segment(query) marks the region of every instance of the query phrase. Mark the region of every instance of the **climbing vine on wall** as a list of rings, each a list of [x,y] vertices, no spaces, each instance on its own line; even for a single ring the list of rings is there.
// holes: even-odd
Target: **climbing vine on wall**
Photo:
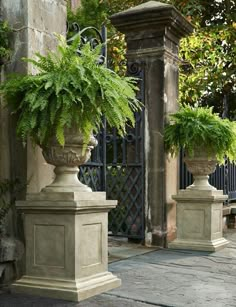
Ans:
[[[12,31],[10,27],[9,26],[7,21],[1,21],[0,19],[0,65],[4,64],[10,57],[11,52],[10,47],[10,34]]]

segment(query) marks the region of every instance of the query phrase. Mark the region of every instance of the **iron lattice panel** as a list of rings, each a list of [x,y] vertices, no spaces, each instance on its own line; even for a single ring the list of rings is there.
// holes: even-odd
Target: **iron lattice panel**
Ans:
[[[126,131],[127,133],[125,137],[120,137],[115,128],[107,127],[105,119],[103,124],[103,128],[97,136],[98,146],[92,152],[91,160],[84,165],[80,167],[80,172],[79,177],[82,182],[90,186],[93,191],[106,191],[108,199],[118,200],[118,206],[109,212],[109,229],[110,235],[121,236],[138,239],[144,239],[144,110],[135,113],[135,127],[131,128],[128,124]],[[138,85],[140,89],[137,96],[144,103],[144,71],[143,64],[134,62],[128,66],[129,75],[139,77]]]
[[[79,180],[83,183],[89,186],[94,191],[101,191],[102,183],[102,166],[92,165],[86,164],[80,167],[79,177]]]
[[[112,235],[129,237],[142,239],[144,233],[143,212],[143,196],[142,173],[142,168],[139,166],[128,166],[114,165],[112,166],[107,166],[106,175],[106,190],[108,199],[118,199],[118,204],[116,208],[111,210],[109,214],[109,230]]]
[[[127,124],[127,134],[124,138],[118,137],[115,129],[106,126],[106,120],[103,118],[103,128],[97,136],[98,146],[92,151],[92,155],[90,161],[80,167],[79,178],[81,182],[91,187],[93,191],[106,191],[108,199],[118,200],[118,206],[109,212],[109,228],[113,235],[119,235],[142,239],[144,236],[144,173],[144,144],[143,140],[144,118],[144,112],[142,111],[135,114],[135,128],[131,128]],[[74,23],[71,26],[67,24],[68,32],[72,31],[74,35],[67,41],[69,45],[77,36],[79,32],[81,36],[81,44],[88,42],[93,49],[99,42],[106,43],[106,29],[104,26],[101,32],[92,26],[81,30],[78,24]],[[129,61],[127,67],[127,75],[137,77],[137,84],[140,90],[137,93],[137,98],[144,103],[144,63],[135,61],[133,62]],[[106,45],[105,43],[101,54],[98,58],[98,63],[102,65],[106,63]],[[80,54],[79,50],[80,46],[78,46],[78,55]]]

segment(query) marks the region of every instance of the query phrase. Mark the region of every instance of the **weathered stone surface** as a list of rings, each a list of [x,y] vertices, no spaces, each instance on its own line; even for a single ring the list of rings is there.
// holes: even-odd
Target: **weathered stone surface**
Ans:
[[[174,6],[167,4],[155,1],[150,1],[111,16],[111,20],[114,25],[122,32],[129,34],[131,32],[140,32],[140,36],[144,37],[145,33],[140,30],[148,30],[152,29],[156,32],[163,33],[166,26],[168,26],[167,31],[171,33],[173,30],[173,37],[177,40],[182,37],[189,34],[192,30],[191,24],[178,12]],[[151,42],[155,44],[154,40],[151,41],[149,36],[146,37],[150,40],[149,47]]]
[[[32,57],[35,52],[45,53],[49,49],[54,49],[56,44],[56,39],[54,33],[66,34],[66,2],[63,0],[13,0],[15,1],[2,0],[1,3],[3,18],[7,19],[11,27],[14,29],[11,41],[13,52],[11,61],[5,68],[7,72],[13,72],[26,73],[32,71],[31,65],[27,65],[21,61],[21,57]],[[16,119],[9,115],[7,111],[1,110],[0,114],[1,118],[0,124],[1,136],[0,143],[4,150],[1,150],[1,176],[6,176],[3,178],[20,178],[23,183],[29,182],[28,191],[37,192],[43,187],[51,182],[53,178],[53,174],[52,167],[48,166],[41,154],[41,149],[37,148],[33,148],[29,141],[27,148],[22,146],[21,141],[18,140],[15,133],[16,129]],[[26,191],[22,191],[18,198],[24,198]]]

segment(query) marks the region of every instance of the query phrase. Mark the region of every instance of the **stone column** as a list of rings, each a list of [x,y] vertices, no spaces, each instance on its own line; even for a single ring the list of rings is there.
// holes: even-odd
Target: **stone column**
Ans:
[[[178,85],[178,48],[180,39],[192,31],[192,26],[173,6],[155,1],[150,1],[143,4],[112,16],[111,20],[114,26],[120,31],[126,35],[127,49],[127,56],[128,62],[135,62],[142,63],[145,68],[145,159],[145,179],[146,189],[145,193],[146,229],[146,245],[152,245],[165,246],[167,238],[170,240],[174,238],[175,234],[176,213],[175,204],[171,197],[171,195],[176,193],[178,184],[178,166],[177,159],[168,159],[164,151],[163,134],[164,124],[169,113],[174,113],[177,109]]]

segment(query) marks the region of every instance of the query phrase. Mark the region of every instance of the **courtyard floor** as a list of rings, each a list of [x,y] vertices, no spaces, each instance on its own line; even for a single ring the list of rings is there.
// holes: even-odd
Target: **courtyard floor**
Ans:
[[[78,303],[32,296],[11,294],[6,290],[0,291],[0,307],[92,307],[148,307],[152,306],[179,307],[192,306],[196,307],[200,306],[205,307],[236,307],[236,230],[231,230],[226,232],[225,237],[230,241],[230,245],[226,248],[220,251],[213,253],[185,251],[180,251],[164,249],[149,249],[137,244],[133,244],[120,240],[110,240],[109,245],[109,253],[110,259],[109,270],[122,279],[122,286],[109,292],[94,297]]]

